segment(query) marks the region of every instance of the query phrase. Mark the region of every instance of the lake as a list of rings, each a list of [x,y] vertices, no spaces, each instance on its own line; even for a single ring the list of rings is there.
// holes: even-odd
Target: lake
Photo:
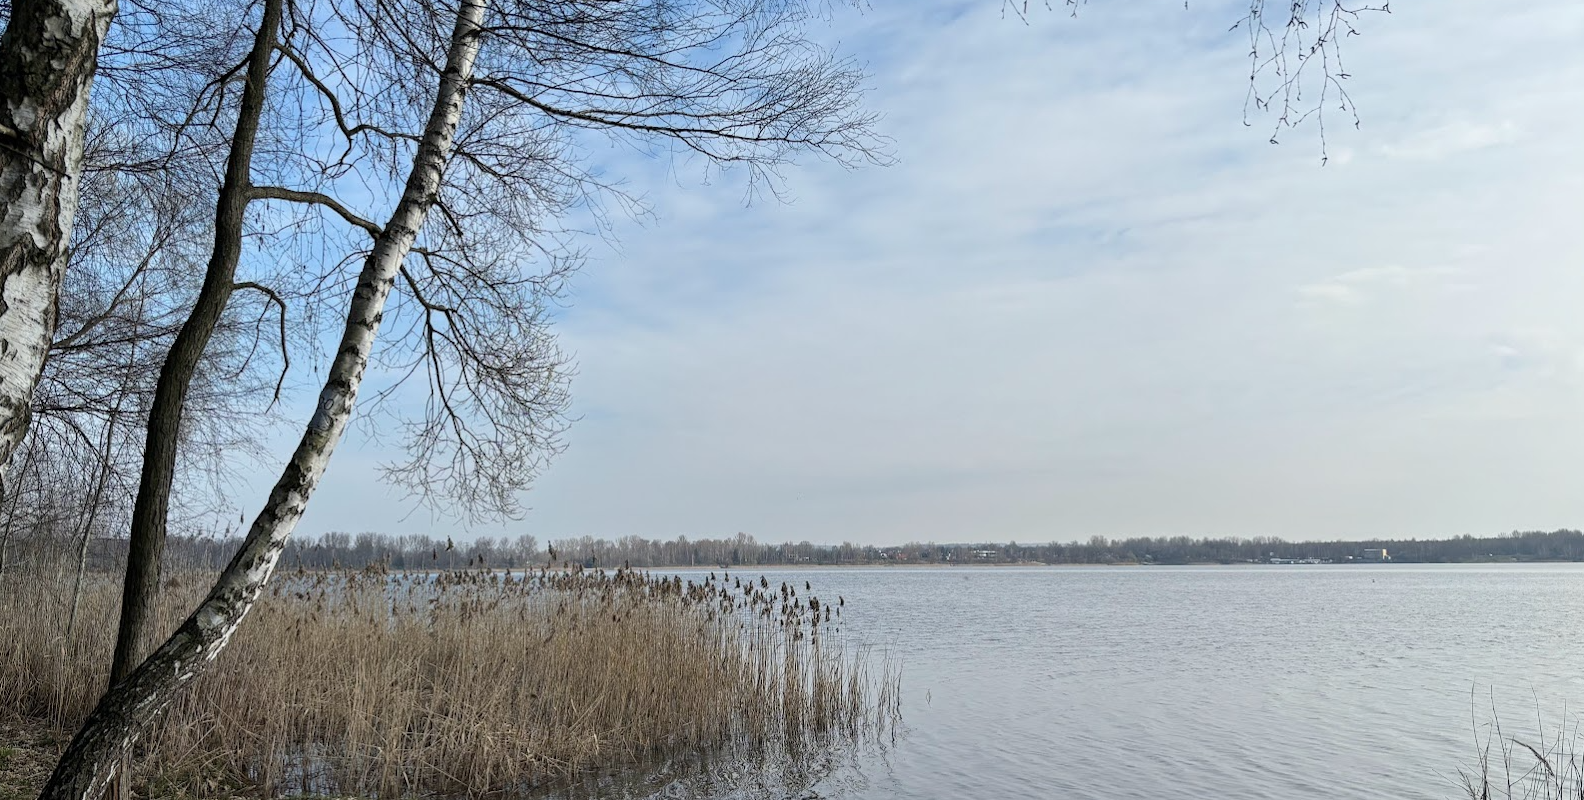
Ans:
[[[922,568],[742,570],[801,587],[806,579],[820,598],[845,597],[844,635],[883,648],[903,664],[903,730],[893,743],[850,758],[792,796],[857,800],[985,797],[1302,799],[1460,797],[1456,770],[1473,766],[1475,726],[1489,722],[1494,703],[1506,734],[1532,738],[1538,708],[1547,727],[1562,719],[1567,705],[1584,706],[1584,564],[1052,568]],[[674,785],[660,795],[690,794]]]

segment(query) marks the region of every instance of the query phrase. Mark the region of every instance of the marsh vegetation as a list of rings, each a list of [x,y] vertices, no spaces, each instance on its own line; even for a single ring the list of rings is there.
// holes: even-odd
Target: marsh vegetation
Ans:
[[[661,764],[718,753],[744,758],[799,756],[874,740],[891,730],[899,712],[898,674],[885,660],[847,642],[839,629],[843,598],[826,601],[801,588],[722,573],[691,581],[628,570],[543,569],[390,574],[381,571],[299,572],[277,580],[212,668],[172,705],[139,757],[133,786],[140,796],[286,795],[439,796],[522,795],[565,787],[595,771],[630,770],[636,775]],[[34,725],[68,735],[91,710],[107,680],[119,584],[106,578],[89,582],[73,633],[65,634],[71,586],[45,573],[10,577],[0,589],[0,705]],[[173,577],[157,605],[161,628],[173,627],[207,585],[206,575]]]

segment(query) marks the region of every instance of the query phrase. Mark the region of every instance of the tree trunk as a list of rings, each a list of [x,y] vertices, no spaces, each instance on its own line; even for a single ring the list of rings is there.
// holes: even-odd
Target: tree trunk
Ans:
[[[59,291],[67,259],[70,231],[78,203],[89,92],[95,70],[98,49],[117,7],[115,0],[15,0],[0,45],[0,496],[4,491],[5,466],[27,430],[32,397],[55,329]]]
[[[9,547],[21,500],[17,497],[0,495],[0,503],[8,503],[9,507],[6,510],[6,520],[3,530],[0,534],[0,580],[3,580],[8,563]],[[34,448],[29,448],[24,459],[22,467],[17,476],[17,485],[25,480],[31,467],[35,452]]]
[[[447,163],[479,45],[484,0],[463,0],[435,101],[402,196],[365,261],[350,303],[344,332],[314,413],[297,447],[236,554],[205,599],[170,638],[125,678],[108,691],[68,746],[39,800],[95,800],[141,733],[181,687],[195,678],[221,651],[259,597],[349,421],[391,287],[436,197],[442,174]]]
[[[69,618],[65,632],[66,640],[70,640],[79,611],[86,569],[86,565],[92,532],[103,497],[104,490],[109,480],[111,469],[116,421],[122,411],[119,402],[116,411],[107,419],[100,466],[84,517],[77,562],[77,569]]]
[[[162,557],[184,405],[193,376],[229,300],[242,247],[244,214],[249,200],[251,165],[276,39],[282,16],[283,0],[266,0],[248,65],[246,81],[216,209],[214,242],[200,293],[164,361],[149,414],[139,486],[132,515],[120,620],[110,677],[111,686],[125,677],[140,660],[143,642],[148,638],[148,618],[159,587]]]

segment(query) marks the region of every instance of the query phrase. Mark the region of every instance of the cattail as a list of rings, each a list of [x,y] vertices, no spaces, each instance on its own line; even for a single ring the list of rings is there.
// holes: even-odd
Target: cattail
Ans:
[[[558,781],[648,752],[659,758],[746,743],[881,730],[899,697],[885,672],[871,680],[860,663],[843,657],[838,643],[818,639],[819,609],[829,621],[832,606],[787,587],[778,604],[763,575],[760,587],[736,579],[738,593],[635,572],[626,564],[614,575],[602,569],[505,573],[460,570],[388,579],[377,570],[318,573],[273,586],[214,670],[198,680],[171,710],[144,770],[178,793],[197,794],[214,773],[263,797],[312,792],[373,796],[507,793],[512,787]],[[17,641],[0,641],[0,696],[26,696],[20,681],[30,682],[58,722],[87,713],[103,676],[28,665],[51,656],[49,619],[18,599],[32,596],[12,578],[0,586],[0,615]],[[102,602],[86,602],[107,620],[82,630],[113,632],[114,582],[105,582]],[[229,752],[227,762],[254,767],[194,767],[185,754]],[[196,597],[162,597],[163,615],[177,617]],[[194,722],[215,717],[219,708],[237,723],[220,728]],[[198,593],[207,582],[183,580],[179,595]],[[338,703],[300,703],[298,697],[346,697]],[[314,758],[293,756],[306,742],[313,742]],[[269,661],[272,670],[241,669],[254,661]]]

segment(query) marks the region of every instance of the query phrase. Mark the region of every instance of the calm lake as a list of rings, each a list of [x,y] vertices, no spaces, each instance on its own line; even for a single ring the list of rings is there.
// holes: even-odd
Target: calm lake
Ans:
[[[812,582],[816,597],[846,596],[845,632],[850,642],[871,642],[903,662],[903,730],[892,744],[845,760],[790,796],[865,800],[883,798],[1047,797],[1064,798],[1459,798],[1456,774],[1473,764],[1475,725],[1490,721],[1493,702],[1507,735],[1531,736],[1539,709],[1548,728],[1584,700],[1584,565],[1558,565],[836,569],[752,570],[773,582]],[[696,796],[675,784],[659,794]]]

